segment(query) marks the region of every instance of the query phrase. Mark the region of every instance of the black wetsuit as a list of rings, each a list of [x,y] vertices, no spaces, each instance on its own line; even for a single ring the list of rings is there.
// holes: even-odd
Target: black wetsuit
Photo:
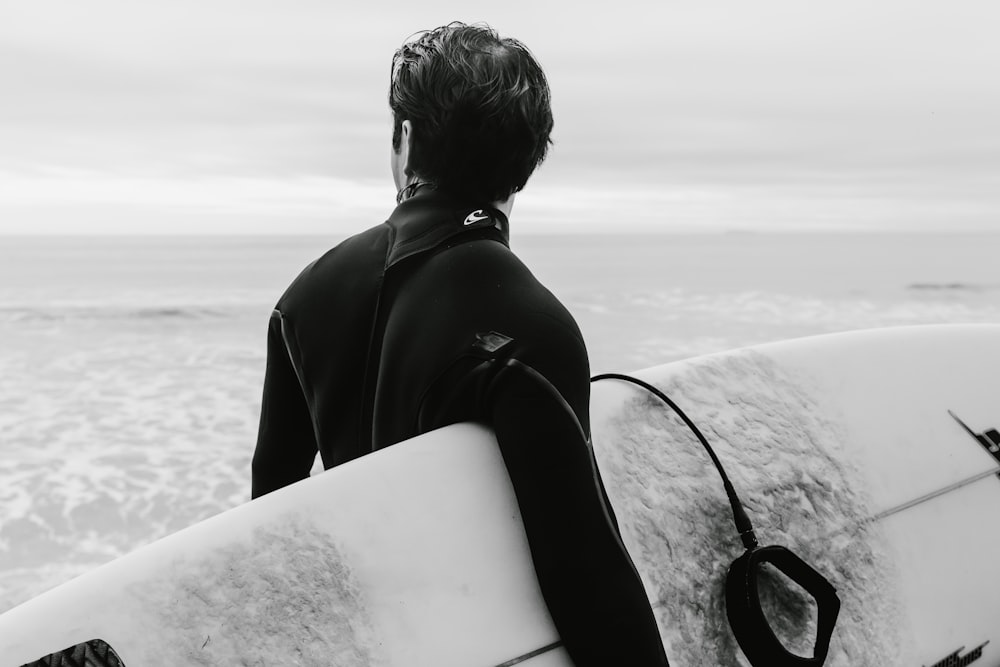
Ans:
[[[254,498],[306,477],[318,449],[326,469],[441,426],[462,421],[481,421],[493,426],[516,493],[541,590],[566,646],[577,665],[667,665],[657,630],[639,578],[622,545],[601,488],[585,434],[589,434],[589,365],[584,341],[572,316],[509,250],[507,220],[501,212],[487,207],[466,205],[436,191],[425,190],[398,206],[386,223],[348,239],[306,268],[280,299],[269,323],[268,356],[259,436],[253,463]],[[558,392],[547,390],[532,374],[499,361],[486,363],[475,342],[490,331],[511,339],[500,354],[537,370]]]

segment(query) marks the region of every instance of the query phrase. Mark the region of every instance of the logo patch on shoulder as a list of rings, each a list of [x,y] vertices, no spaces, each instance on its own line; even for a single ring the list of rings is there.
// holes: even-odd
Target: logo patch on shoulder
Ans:
[[[487,220],[491,220],[491,216],[485,213],[483,209],[476,209],[467,215],[462,225],[467,226]]]

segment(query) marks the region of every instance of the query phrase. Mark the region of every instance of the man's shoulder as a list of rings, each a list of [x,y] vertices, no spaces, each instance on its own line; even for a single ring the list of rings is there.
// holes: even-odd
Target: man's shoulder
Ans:
[[[391,229],[386,223],[382,223],[345,239],[327,251],[309,266],[330,270],[336,270],[342,265],[349,265],[377,261],[381,266],[384,262],[387,248],[391,239]]]
[[[502,244],[484,241],[466,244],[446,252],[451,257],[438,272],[449,276],[452,289],[438,292],[442,299],[452,298],[457,304],[456,309],[469,311],[472,319],[484,322],[495,322],[498,327],[508,326],[521,333],[522,343],[545,349],[553,347],[583,349],[583,338],[577,323],[567,307],[534,273],[516,254]]]
[[[325,292],[338,284],[348,281],[356,283],[369,279],[376,282],[380,277],[391,235],[390,227],[383,223],[351,236],[337,244],[304,268],[287,289],[279,302],[279,308],[282,304],[289,308],[318,292]]]

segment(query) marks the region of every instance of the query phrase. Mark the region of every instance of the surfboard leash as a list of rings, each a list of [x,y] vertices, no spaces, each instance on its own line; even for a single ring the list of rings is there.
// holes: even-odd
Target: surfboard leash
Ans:
[[[634,384],[650,392],[674,411],[697,438],[707,452],[720,475],[733,513],[733,520],[745,549],[753,549],[758,547],[758,542],[751,522],[731,482],[714,450],[700,430],[681,408],[660,389],[647,382],[629,375],[618,373],[606,373],[597,375],[591,378],[591,383],[603,380],[614,379]]]
[[[731,629],[743,653],[754,667],[821,667],[825,661],[840,608],[840,600],[833,585],[812,567],[784,546],[776,545],[760,547],[750,521],[719,459],[705,437],[691,419],[662,390],[645,381],[622,373],[607,373],[594,376],[592,382],[614,379],[637,385],[655,396],[677,414],[697,438],[709,455],[721,477],[732,509],[733,520],[746,551],[729,566],[726,578],[726,610]],[[817,634],[812,658],[799,656],[787,650],[774,633],[761,606],[757,573],[765,563],[770,564],[813,597],[817,606]]]

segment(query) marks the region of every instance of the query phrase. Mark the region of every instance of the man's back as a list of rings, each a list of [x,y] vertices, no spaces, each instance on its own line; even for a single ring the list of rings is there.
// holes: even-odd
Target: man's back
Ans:
[[[512,339],[508,352],[541,371],[572,406],[577,418],[586,427],[589,384],[586,350],[576,322],[558,300],[544,288],[508,248],[506,219],[497,211],[464,207],[437,193],[428,193],[404,203],[387,223],[351,238],[310,265],[280,299],[272,319],[271,351],[278,357],[287,356],[292,373],[270,373],[269,381],[298,385],[264,392],[270,394],[301,391],[326,468],[452,422],[488,419],[473,398],[438,381],[475,343],[477,334],[496,332]],[[262,426],[258,455],[265,456],[269,437],[287,443],[289,432],[301,432],[286,422],[287,409]],[[469,226],[459,214],[467,209],[486,217]],[[462,397],[451,405],[442,406],[442,391]],[[255,487],[255,496],[271,489],[263,479]],[[434,415],[426,414],[420,425],[421,407],[435,405]]]
[[[392,302],[384,314],[384,334],[373,413],[375,447],[379,447],[455,421],[489,419],[474,389],[456,391],[451,387],[463,371],[458,368],[479,334],[497,333],[512,339],[504,353],[538,369],[572,406],[578,420],[588,424],[589,378],[586,348],[578,328],[570,313],[531,273],[505,245],[492,238],[480,238],[437,250],[393,267],[396,271],[389,279]],[[450,407],[442,406],[443,392],[456,396]],[[523,415],[526,429],[531,426],[531,415]],[[427,413],[431,406],[437,406],[434,416]],[[417,421],[423,407],[423,425]],[[450,372],[449,379],[438,379]]]

